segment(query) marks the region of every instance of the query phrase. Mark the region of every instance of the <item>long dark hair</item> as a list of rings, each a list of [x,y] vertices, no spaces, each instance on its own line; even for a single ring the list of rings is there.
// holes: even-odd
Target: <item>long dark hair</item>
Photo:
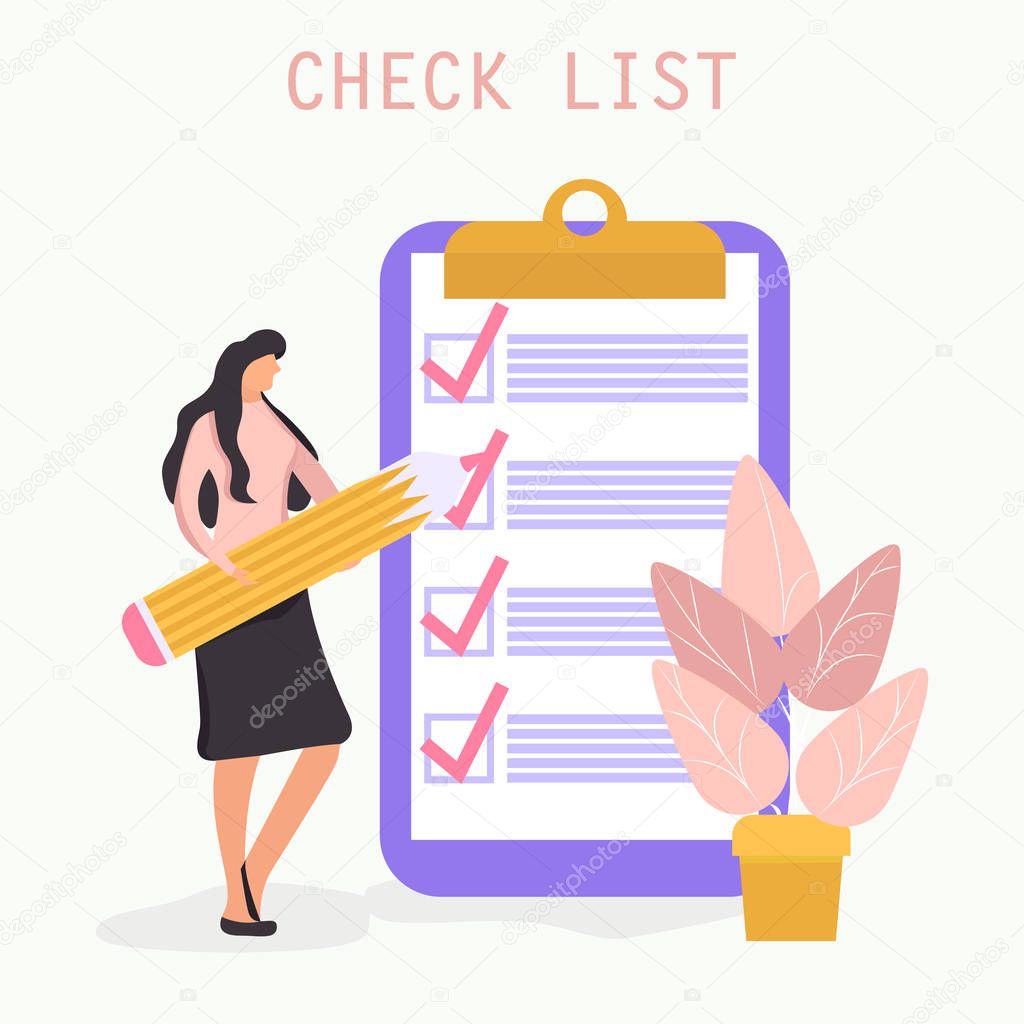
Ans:
[[[193,426],[201,417],[212,411],[219,443],[230,465],[229,494],[237,502],[256,503],[248,493],[250,471],[238,445],[237,435],[242,413],[241,381],[244,371],[251,362],[270,354],[280,359],[287,349],[284,337],[277,331],[266,329],[256,331],[243,340],[229,344],[217,361],[211,385],[203,394],[183,407],[177,418],[177,433],[161,469],[167,499],[173,503],[186,445]],[[216,525],[219,497],[213,474],[208,470],[200,486],[198,503],[201,520],[209,529]],[[288,509],[298,511],[308,506],[310,495],[293,473],[288,484]],[[315,459],[318,455],[311,443],[296,425],[263,395],[262,399]]]

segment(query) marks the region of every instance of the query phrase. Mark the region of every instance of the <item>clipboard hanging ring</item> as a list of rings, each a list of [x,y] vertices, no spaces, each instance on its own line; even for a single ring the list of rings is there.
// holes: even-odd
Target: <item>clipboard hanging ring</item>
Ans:
[[[543,211],[543,221],[561,232],[567,230],[572,231],[563,219],[564,205],[571,196],[580,192],[591,192],[599,196],[605,204],[607,212],[605,227],[618,227],[627,221],[626,209],[621,197],[609,186],[595,179],[576,179],[560,186],[550,197]]]
[[[541,221],[470,222],[453,232],[444,254],[444,293],[446,298],[544,299],[721,299],[725,297],[725,247],[713,229],[697,221],[629,221],[622,199],[612,188],[594,179],[576,179],[561,186],[548,198]],[[593,234],[576,234],[561,216],[565,200],[578,191],[592,191],[603,199],[608,210],[606,222]]]

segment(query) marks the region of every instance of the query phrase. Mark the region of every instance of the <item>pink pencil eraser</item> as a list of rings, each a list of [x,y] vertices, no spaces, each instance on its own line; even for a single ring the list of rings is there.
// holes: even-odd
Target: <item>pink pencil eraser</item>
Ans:
[[[138,606],[140,602],[136,602],[126,608],[122,618],[122,628],[136,656],[147,665],[158,666],[166,664],[168,660],[165,656],[157,639],[153,634]]]

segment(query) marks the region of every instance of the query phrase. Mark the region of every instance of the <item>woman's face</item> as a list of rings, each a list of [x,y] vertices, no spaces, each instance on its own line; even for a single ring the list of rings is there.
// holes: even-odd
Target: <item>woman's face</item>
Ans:
[[[243,372],[242,381],[242,389],[249,392],[263,392],[270,389],[273,385],[273,378],[281,369],[274,354],[269,354],[250,363]]]

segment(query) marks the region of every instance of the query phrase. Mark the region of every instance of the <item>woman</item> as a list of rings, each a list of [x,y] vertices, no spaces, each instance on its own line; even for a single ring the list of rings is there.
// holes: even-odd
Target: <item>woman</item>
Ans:
[[[231,935],[264,936],[276,932],[276,922],[261,920],[259,911],[267,878],[320,791],[337,760],[339,745],[349,737],[352,724],[325,660],[307,594],[304,590],[196,649],[200,717],[198,751],[202,758],[215,761],[214,800],[216,825],[228,892],[220,928]],[[176,438],[163,464],[164,487],[184,536],[199,552],[244,586],[259,585],[228,558],[226,552],[287,519],[288,514],[338,493],[305,435],[266,399],[287,344],[277,331],[261,330],[227,347],[217,362],[211,387],[179,412]],[[245,850],[247,813],[254,774],[260,755],[301,748],[301,753],[248,855]],[[317,665],[314,680],[282,708],[282,691]],[[276,714],[253,713],[270,707]]]

